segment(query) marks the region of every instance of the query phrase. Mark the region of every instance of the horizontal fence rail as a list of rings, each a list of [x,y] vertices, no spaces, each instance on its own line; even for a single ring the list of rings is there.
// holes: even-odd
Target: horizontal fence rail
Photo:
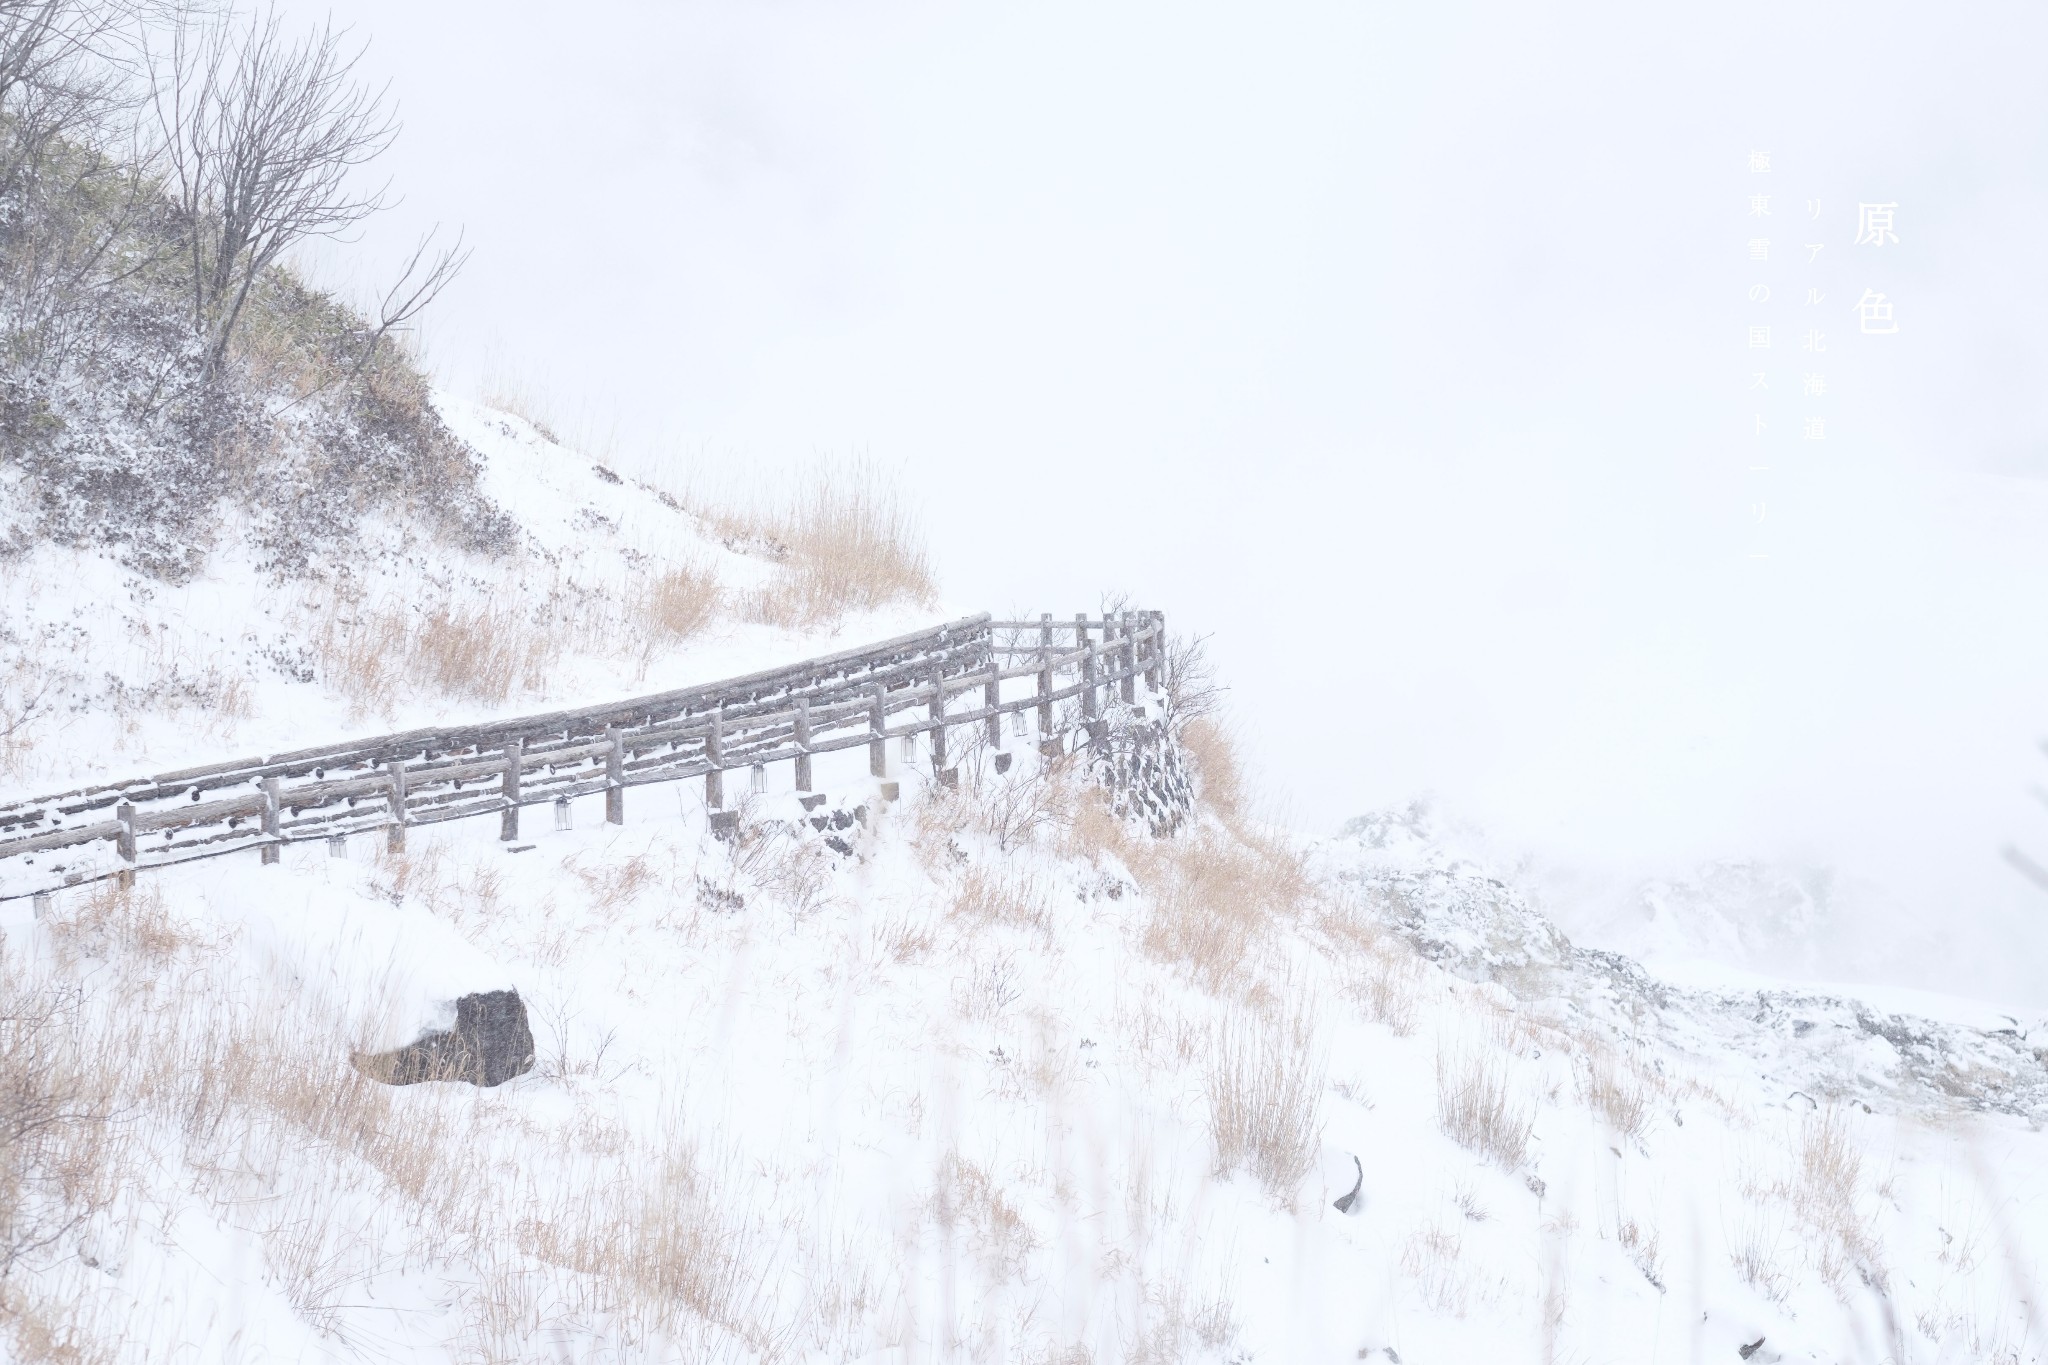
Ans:
[[[702,777],[714,823],[726,809],[724,774],[749,769],[758,790],[768,763],[791,762],[798,791],[811,791],[815,756],[867,747],[871,777],[887,778],[889,741],[926,736],[933,774],[950,779],[948,731],[978,725],[993,748],[1003,745],[1002,716],[1035,717],[1039,744],[1050,753],[1104,742],[1110,708],[1136,705],[1138,686],[1157,693],[1164,684],[1166,641],[1163,613],[1126,611],[1103,615],[1002,622],[983,615],[788,667],[596,707],[441,729],[425,729],[78,788],[55,795],[0,803],[0,901],[254,847],[271,863],[285,844],[385,831],[391,847],[402,847],[406,828],[498,813],[501,840],[517,840],[522,808],[604,793],[607,821],[622,824],[628,788]]]

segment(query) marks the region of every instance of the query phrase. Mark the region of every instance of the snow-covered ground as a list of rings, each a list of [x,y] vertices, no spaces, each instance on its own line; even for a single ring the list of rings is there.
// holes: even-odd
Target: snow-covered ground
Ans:
[[[1022,740],[1006,774],[970,745],[960,790],[931,787],[907,764],[892,802],[856,758],[818,765],[825,806],[805,810],[779,770],[727,840],[711,837],[697,786],[634,790],[622,828],[579,802],[572,827],[507,847],[489,820],[414,833],[407,850],[294,848],[277,867],[233,857],[148,875],[133,893],[69,891],[39,920],[25,902],[0,907],[7,956],[0,1061],[69,1083],[84,1119],[12,1157],[29,1178],[11,1225],[51,1234],[6,1271],[11,1358],[146,1361],[388,1360],[1079,1361],[2031,1361],[2048,1354],[2039,1290],[2048,1260],[2048,1021],[1975,1005],[1715,977],[1662,980],[1625,956],[1576,948],[1538,908],[1557,891],[1459,846],[1419,810],[1383,812],[1316,842],[1238,814],[1217,744],[1194,745],[1213,797],[1167,840],[1119,825],[1084,772],[1045,769]],[[14,600],[52,622],[72,611],[81,677],[147,654],[135,621],[251,692],[245,715],[86,712],[33,750],[32,777],[116,766],[163,763],[479,711],[479,703],[408,686],[380,710],[244,657],[240,632],[302,645],[306,606],[280,601],[262,628],[259,577],[228,558],[205,584],[144,598],[113,577],[100,598],[90,564],[42,550],[14,568]],[[512,419],[450,405],[451,422],[489,458],[491,489],[566,583],[628,582],[636,554],[711,564],[730,583],[772,571],[632,484],[615,484]],[[380,1086],[351,1069],[350,1052],[405,1043],[467,991],[516,987],[532,1014],[539,1065],[503,1087]],[[645,662],[579,646],[503,709],[676,685],[891,632],[911,619],[847,620],[828,638],[721,624]],[[484,590],[400,535],[371,592]]]
[[[394,519],[361,526],[357,553],[321,561],[315,580],[273,577],[240,539],[231,513],[200,577],[178,586],[147,578],[102,554],[40,542],[0,562],[0,732],[0,769],[0,786],[20,794],[56,789],[74,778],[148,771],[487,714],[512,714],[680,687],[915,629],[943,617],[915,605],[852,614],[804,634],[723,616],[680,638],[646,626],[642,599],[667,572],[689,571],[734,597],[771,583],[779,571],[771,545],[724,538],[670,494],[632,481],[560,445],[520,418],[444,394],[436,402],[451,429],[481,456],[483,492],[521,526],[522,551],[502,560],[453,551]],[[461,687],[423,637],[470,637],[492,669],[489,686]],[[19,485],[0,489],[0,498],[29,496]]]

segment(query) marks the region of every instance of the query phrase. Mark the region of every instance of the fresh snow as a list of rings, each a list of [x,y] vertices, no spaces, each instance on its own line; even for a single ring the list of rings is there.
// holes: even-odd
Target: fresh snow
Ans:
[[[414,833],[402,859],[358,839],[343,858],[297,846],[275,868],[238,856],[147,874],[130,902],[69,891],[40,919],[25,901],[0,906],[13,980],[57,982],[88,1028],[134,1030],[114,1148],[119,1196],[84,1227],[11,1271],[17,1292],[121,1361],[777,1360],[905,1365],[930,1361],[1741,1361],[1913,1362],[2030,1361],[2048,1354],[2038,1295],[2048,1248],[2048,1021],[1973,1003],[1704,969],[1655,976],[1627,956],[1577,947],[1541,912],[1546,888],[1447,841],[1414,811],[1378,813],[1321,842],[1206,812],[1155,867],[1142,834],[1090,835],[1072,775],[1049,787],[1055,824],[1007,847],[989,827],[988,803],[1031,795],[1037,758],[998,779],[969,747],[967,790],[948,794],[890,755],[901,798],[885,803],[860,754],[819,763],[823,810],[802,809],[785,770],[746,803],[738,842],[711,837],[697,783],[631,791],[625,826],[606,826],[596,797],[508,848],[488,820]],[[9,570],[10,622],[64,644],[84,707],[13,775],[17,788],[480,714],[478,706],[417,691],[375,714],[264,662],[301,642],[311,608],[223,548],[205,580],[175,590],[138,583],[90,556],[41,547]],[[511,417],[444,399],[449,423],[485,457],[490,495],[518,517],[551,584],[621,585],[645,563],[705,562],[742,584],[773,567]],[[375,1092],[375,1132],[306,1127],[277,1076],[316,1096],[361,1091],[348,1052],[396,1045],[447,1019],[455,995],[513,986],[530,1006],[541,1065],[495,1091],[441,1084]],[[1209,1102],[1222,1030],[1278,1028],[1309,1066],[1319,1134],[1307,1172],[1281,1190],[1217,1165]],[[1244,850],[1266,842],[1300,859],[1309,884],[1225,981],[1207,983],[1147,941],[1200,846]],[[828,651],[936,619],[910,612],[872,615],[813,636],[729,624],[646,662],[581,651],[507,712],[679,685]],[[528,592],[390,528],[361,574],[364,591]],[[1507,1114],[1532,1124],[1522,1156],[1492,1161],[1445,1134],[1440,1092],[1470,1064],[1499,1082]],[[216,670],[249,688],[246,716],[107,707],[101,675],[137,687],[168,665],[184,678]],[[614,1243],[644,1272],[680,1240],[699,1268],[622,1299],[593,1268]],[[192,1058],[270,1079],[214,1111]],[[1361,1201],[1348,1216],[1331,1206],[1362,1170]]]

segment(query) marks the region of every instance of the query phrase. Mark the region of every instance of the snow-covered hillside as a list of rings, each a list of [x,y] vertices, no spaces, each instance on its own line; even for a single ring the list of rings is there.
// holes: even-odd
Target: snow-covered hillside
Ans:
[[[444,394],[435,403],[446,425],[479,456],[479,491],[518,525],[520,548],[497,557],[453,548],[392,515],[357,526],[347,549],[322,553],[307,576],[274,573],[229,508],[199,575],[178,585],[151,578],[101,549],[37,542],[0,561],[0,786],[25,793],[112,771],[146,771],[461,718],[544,709],[545,704],[621,697],[736,674],[817,651],[823,641],[865,642],[941,619],[933,606],[913,602],[847,612],[798,632],[765,624],[745,606],[789,575],[784,546],[720,530],[667,492],[636,483],[560,445],[523,419]],[[18,480],[0,491],[22,504],[33,491]]]
[[[635,789],[622,828],[579,801],[571,828],[504,845],[489,820],[414,832],[406,849],[293,847],[277,867],[231,857],[61,895],[46,915],[1,905],[0,1094],[7,1359],[72,1361],[1261,1361],[2031,1361],[2048,1352],[2037,1299],[2048,1249],[2047,1022],[1786,990],[1687,989],[1568,941],[1507,870],[1448,846],[1419,811],[1384,812],[1318,843],[1246,814],[1226,744],[1197,720],[1184,731],[1206,795],[1192,823],[1164,839],[1117,821],[1084,765],[1046,762],[1018,738],[1004,772],[977,735],[949,789],[891,753],[894,800],[860,763],[820,766],[823,805],[802,804],[783,770],[714,838],[697,787]],[[922,610],[854,617],[810,633],[718,618],[687,635],[571,634],[531,680],[488,699],[404,669],[352,694],[319,641],[340,600],[369,615],[514,600],[529,622],[620,610],[652,575],[687,565],[742,593],[784,569],[508,417],[448,402],[444,415],[487,459],[486,489],[529,540],[514,578],[385,529],[384,550],[348,582],[282,590],[228,555],[191,588],[154,588],[45,547],[15,561],[10,591],[81,707],[17,761],[18,783],[672,685],[890,634]],[[501,1087],[378,1085],[350,1061],[444,1023],[457,995],[511,987],[531,1011],[538,1066]],[[220,693],[118,709],[115,679],[217,676]]]

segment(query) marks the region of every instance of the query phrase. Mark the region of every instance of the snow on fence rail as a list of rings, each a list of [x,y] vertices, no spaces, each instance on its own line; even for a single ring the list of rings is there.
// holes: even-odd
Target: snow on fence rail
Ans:
[[[627,788],[703,776],[707,809],[724,812],[724,773],[791,761],[798,791],[811,791],[814,756],[867,746],[872,776],[887,777],[888,740],[928,734],[933,771],[948,774],[948,728],[982,724],[992,745],[1002,745],[1001,716],[1036,712],[1039,742],[1047,751],[1103,741],[1109,706],[1134,703],[1137,681],[1158,690],[1165,665],[1164,613],[1127,611],[1095,618],[994,621],[986,613],[856,650],[725,681],[599,706],[446,729],[425,729],[120,781],[0,804],[0,901],[254,847],[271,863],[285,844],[383,830],[395,849],[409,827],[498,813],[501,840],[518,839],[521,808],[603,792],[608,822],[623,823]]]

